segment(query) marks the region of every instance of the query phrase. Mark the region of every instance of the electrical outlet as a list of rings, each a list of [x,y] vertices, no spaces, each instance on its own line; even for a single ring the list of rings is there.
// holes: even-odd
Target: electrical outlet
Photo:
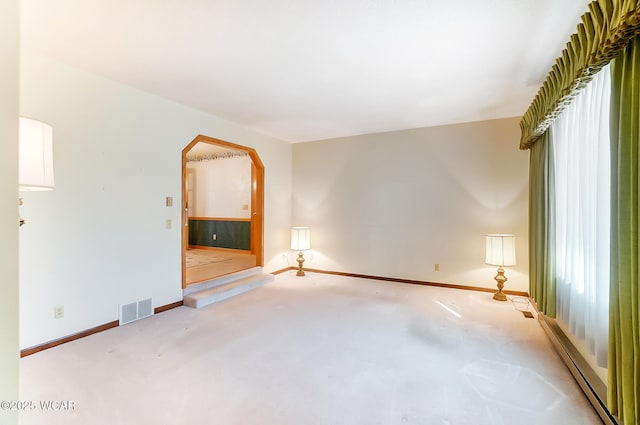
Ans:
[[[62,306],[57,306],[55,307],[54,308],[54,319],[59,319],[64,317],[64,307]]]
[[[248,204],[243,204],[242,206],[242,210],[248,210],[249,208]]]
[[[212,236],[212,238],[215,242],[217,239],[217,234],[214,233]]]
[[[435,272],[440,271],[440,265],[437,263],[434,264],[434,270],[437,271]]]
[[[165,225],[166,229],[171,229],[172,227],[172,221],[171,219],[167,219]]]

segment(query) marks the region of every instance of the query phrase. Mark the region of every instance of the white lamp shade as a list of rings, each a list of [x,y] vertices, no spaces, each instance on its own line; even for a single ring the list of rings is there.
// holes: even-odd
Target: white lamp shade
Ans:
[[[53,161],[52,134],[52,127],[45,123],[29,118],[19,117],[19,191],[33,191],[52,190],[54,186]]]
[[[486,237],[486,257],[485,261],[487,264],[501,266],[516,266],[515,241],[515,236],[507,234],[488,234]]]
[[[310,249],[310,227],[293,227],[291,231],[291,250],[301,251],[308,250]]]

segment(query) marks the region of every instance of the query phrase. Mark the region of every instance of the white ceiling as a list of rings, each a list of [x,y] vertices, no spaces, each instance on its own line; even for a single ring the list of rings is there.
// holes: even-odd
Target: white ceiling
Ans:
[[[22,43],[25,48],[38,49],[67,63],[241,124],[280,139],[294,142],[522,115],[587,8],[587,0],[187,0],[21,0]]]

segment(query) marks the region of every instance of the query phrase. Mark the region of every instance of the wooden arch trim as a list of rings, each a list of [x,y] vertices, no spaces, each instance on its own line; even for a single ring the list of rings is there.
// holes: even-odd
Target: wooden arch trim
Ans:
[[[182,151],[182,288],[186,288],[186,251],[188,243],[188,232],[186,231],[188,223],[186,199],[185,186],[185,182],[187,178],[186,156],[192,147],[201,142],[215,145],[247,153],[252,162],[251,177],[251,252],[256,258],[256,266],[264,266],[263,241],[264,215],[264,167],[263,163],[255,149],[223,140],[201,135],[197,135]]]

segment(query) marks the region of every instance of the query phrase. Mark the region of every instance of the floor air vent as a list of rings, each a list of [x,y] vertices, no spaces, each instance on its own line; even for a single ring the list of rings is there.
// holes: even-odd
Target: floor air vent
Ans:
[[[120,305],[120,317],[119,324],[122,325],[128,323],[153,315],[153,306],[152,299],[150,298],[141,301],[130,303],[131,304]]]

